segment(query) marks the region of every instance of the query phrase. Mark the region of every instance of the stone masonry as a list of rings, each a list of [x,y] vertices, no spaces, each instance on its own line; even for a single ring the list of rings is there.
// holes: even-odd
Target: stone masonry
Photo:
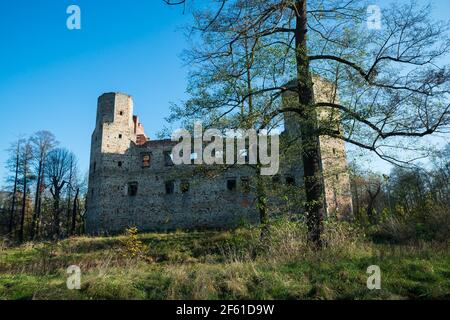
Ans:
[[[172,148],[177,143],[170,140],[151,140],[146,136],[144,128],[138,117],[133,115],[133,101],[130,95],[119,93],[105,93],[98,100],[96,127],[92,135],[86,222],[87,232],[92,234],[113,233],[122,232],[126,227],[135,226],[142,230],[157,231],[180,229],[217,228],[232,228],[244,223],[259,223],[259,213],[255,206],[255,196],[252,188],[248,186],[255,173],[255,169],[247,165],[229,167],[225,170],[218,168],[200,168],[195,165],[173,165],[171,157]],[[325,177],[325,193],[328,213],[347,217],[352,211],[350,187],[344,143],[338,139],[321,138],[322,163]],[[277,178],[281,184],[294,184],[302,188],[302,174],[301,157],[293,163],[282,163]],[[321,93],[320,88],[327,86],[319,81],[315,82],[316,100],[324,100],[331,99],[328,95]],[[285,114],[285,134],[295,129],[293,115]]]

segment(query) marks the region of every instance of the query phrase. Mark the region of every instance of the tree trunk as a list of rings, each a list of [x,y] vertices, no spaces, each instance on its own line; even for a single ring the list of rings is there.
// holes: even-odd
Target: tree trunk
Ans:
[[[72,214],[72,221],[70,234],[73,235],[75,234],[76,222],[77,208],[78,198],[80,190],[81,189],[77,188],[74,199],[73,203]]]
[[[306,197],[306,207],[307,223],[309,234],[309,239],[312,244],[318,248],[322,247],[321,234],[323,230],[323,221],[325,209],[323,193],[323,181],[321,164],[320,145],[318,131],[318,124],[317,111],[314,107],[314,94],[312,78],[309,66],[309,61],[307,53],[307,0],[296,1],[297,12],[295,37],[296,45],[296,56],[298,88],[300,115],[301,122],[300,127],[304,173]]]
[[[21,218],[20,224],[19,239],[20,242],[23,242],[24,238],[24,223],[26,211],[27,190],[27,178],[28,172],[27,163],[24,163],[24,168],[23,187],[23,197],[22,201]]]
[[[34,240],[36,235],[36,226],[38,218],[39,213],[38,213],[40,205],[41,188],[42,178],[43,160],[42,157],[39,161],[38,175],[36,187],[35,203],[30,232],[30,240]]]
[[[17,192],[18,177],[19,169],[19,159],[20,145],[18,142],[17,149],[16,158],[15,175],[13,192],[10,213],[9,225],[8,232],[11,235],[13,231],[14,219],[14,215],[16,210]]]
[[[42,186],[41,188],[39,198],[38,197],[37,213],[34,237],[35,239],[39,237],[40,235],[41,216],[42,200]],[[42,172],[41,183],[41,187],[44,180],[44,168]]]
[[[263,226],[261,238],[264,238],[265,234],[266,234],[268,221],[269,221],[267,209],[267,195],[266,191],[264,187],[264,182],[261,173],[261,166],[257,164],[256,184],[257,196],[257,207],[260,217],[260,222]],[[253,95],[252,74],[252,70],[251,70],[253,62],[250,58],[250,53],[248,40],[247,35],[245,33],[244,44],[246,60],[245,62],[246,74],[246,78],[248,101],[248,106],[247,117],[249,120],[248,125],[252,128],[254,127],[253,114],[254,105],[253,104]]]
[[[370,223],[374,224],[375,222],[373,211],[373,208],[374,200],[371,198],[370,197],[367,209],[367,215],[370,222]]]
[[[353,194],[355,198],[354,204],[355,208],[355,211],[359,218],[360,210],[359,205],[360,199],[359,201],[358,184],[357,179],[355,176],[355,181],[353,183]]]
[[[70,233],[71,221],[71,209],[70,209],[72,201],[72,190],[73,170],[73,159],[71,159],[70,164],[70,169],[68,182],[67,199],[67,203],[66,222],[66,231],[68,235]]]
[[[258,166],[256,179],[257,179],[256,185],[257,189],[257,207],[259,212],[260,218],[260,223],[263,225],[267,225],[269,218],[268,220],[267,205],[267,197],[264,186],[264,182],[262,177],[261,174],[261,170],[260,166]]]
[[[244,45],[245,47],[246,59],[247,79],[248,99],[248,108],[249,106],[248,112],[248,116],[253,117],[253,98],[252,91],[253,91],[252,87],[252,83],[251,68],[252,64],[250,60],[249,54],[248,41],[247,37],[245,37],[244,41],[245,41]]]
[[[53,181],[53,193],[52,191],[53,198],[54,222],[53,229],[54,235],[58,240],[60,237],[60,211],[61,193],[66,183],[64,180],[61,184],[58,184],[58,182]]]
[[[381,191],[381,185],[382,184],[378,185],[375,193],[372,193],[371,189],[370,191],[370,184],[369,186],[368,193],[369,197],[369,201],[367,209],[367,215],[369,220],[373,225],[374,223],[375,225],[376,221],[374,213],[374,206],[376,198],[377,198]]]
[[[42,206],[42,192],[43,190],[41,186],[40,193],[39,198],[38,197],[37,215],[36,228],[35,233],[35,237],[39,237],[40,233],[41,218]],[[41,184],[44,188],[45,190],[45,161],[43,164],[41,178]]]
[[[54,206],[54,237],[55,235],[57,239],[59,239],[60,233],[60,198],[59,191],[56,191],[55,193]]]

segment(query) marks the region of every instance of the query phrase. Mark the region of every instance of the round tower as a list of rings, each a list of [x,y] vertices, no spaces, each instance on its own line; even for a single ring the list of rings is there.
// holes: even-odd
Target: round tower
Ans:
[[[136,140],[136,136],[134,132],[133,111],[133,101],[131,96],[121,93],[105,93],[98,98],[96,122],[96,126],[91,138],[91,152],[90,161],[88,199],[86,222],[87,231],[93,233],[99,232],[102,224],[102,203],[105,192],[108,192],[108,179],[115,176],[115,170],[123,170],[126,163],[126,155],[132,143]]]

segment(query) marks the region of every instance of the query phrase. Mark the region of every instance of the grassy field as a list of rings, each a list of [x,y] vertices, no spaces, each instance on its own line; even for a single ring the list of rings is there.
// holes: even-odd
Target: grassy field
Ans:
[[[77,237],[54,243],[28,243],[18,247],[0,247],[0,299],[450,299],[450,254],[446,243],[419,243],[408,245],[375,244],[366,239],[362,232],[349,225],[337,224],[327,224],[325,236],[328,246],[320,252],[312,252],[306,244],[304,227],[294,223],[282,222],[272,226],[263,241],[259,240],[260,230],[255,227],[244,227],[231,231],[219,231],[159,233],[140,234],[137,241],[132,235],[106,238]],[[67,277],[66,270],[69,265],[78,265],[82,271],[82,290],[68,290],[66,284]],[[365,271],[371,265],[378,265],[381,269],[381,290],[368,291],[366,284],[368,276]]]

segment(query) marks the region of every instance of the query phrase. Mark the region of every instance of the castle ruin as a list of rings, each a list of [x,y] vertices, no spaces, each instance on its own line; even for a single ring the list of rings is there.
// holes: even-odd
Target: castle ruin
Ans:
[[[93,234],[122,232],[126,227],[135,226],[142,230],[161,231],[179,229],[220,228],[231,228],[243,223],[258,223],[260,218],[255,204],[256,200],[255,192],[251,185],[256,173],[253,167],[246,165],[234,165],[225,169],[209,166],[203,171],[195,165],[174,165],[172,161],[172,149],[177,143],[170,140],[150,140],[146,134],[143,126],[133,111],[133,100],[130,95],[119,93],[106,93],[99,97],[97,109],[96,126],[92,136],[86,221],[87,232]],[[327,213],[339,216],[349,216],[352,211],[352,203],[344,142],[340,140],[321,136],[320,143],[327,209]],[[281,159],[279,174],[272,178],[273,189],[280,189],[284,186],[296,186],[300,191],[303,186],[301,155],[293,161]],[[324,86],[323,82],[315,80],[315,97],[317,101],[326,101],[330,99],[329,89],[321,90]],[[298,130],[294,115],[285,113],[285,129],[282,138]],[[282,208],[280,198],[268,202],[275,208]]]

